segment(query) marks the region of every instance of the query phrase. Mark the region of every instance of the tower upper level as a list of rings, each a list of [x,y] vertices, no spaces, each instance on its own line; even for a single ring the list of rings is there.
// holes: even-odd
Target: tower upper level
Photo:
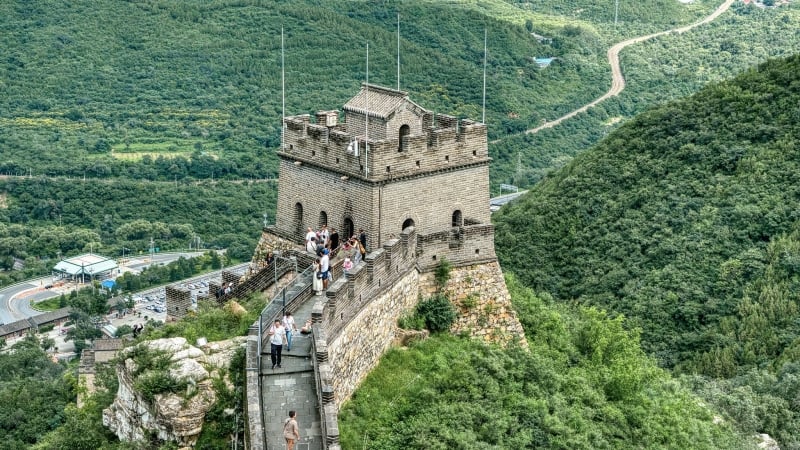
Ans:
[[[313,123],[310,114],[286,117],[284,121],[284,143],[279,155],[298,164],[308,163],[351,177],[372,181],[382,181],[489,163],[486,126],[481,123],[431,112],[411,101],[406,92],[363,83],[361,90],[343,106],[343,123],[339,111],[321,111],[316,114]]]

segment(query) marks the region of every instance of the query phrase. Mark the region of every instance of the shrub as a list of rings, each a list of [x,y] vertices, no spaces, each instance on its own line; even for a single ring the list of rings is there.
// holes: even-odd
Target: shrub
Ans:
[[[452,266],[450,262],[445,258],[443,258],[440,263],[437,267],[434,274],[435,280],[437,286],[440,290],[444,288],[446,284],[449,279]]]
[[[417,305],[416,314],[424,319],[426,327],[433,333],[443,331],[447,331],[455,320],[457,316],[454,306],[444,295],[438,294],[424,300]]]
[[[415,330],[420,330],[424,329],[426,324],[424,317],[421,316],[415,313],[409,313],[405,314],[398,319],[398,327],[402,329]]]

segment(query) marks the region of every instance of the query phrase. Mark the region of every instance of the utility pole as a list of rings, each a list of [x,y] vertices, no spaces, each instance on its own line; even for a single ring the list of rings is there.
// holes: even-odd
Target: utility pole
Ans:
[[[151,236],[150,242],[150,246],[149,250],[150,254],[150,261],[152,264],[153,260],[155,247],[154,246],[154,240]]]

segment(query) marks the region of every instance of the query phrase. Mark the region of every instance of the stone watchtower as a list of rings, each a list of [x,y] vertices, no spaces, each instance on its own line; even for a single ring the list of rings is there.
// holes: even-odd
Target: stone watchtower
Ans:
[[[284,118],[284,146],[278,153],[281,159],[276,222],[274,232],[293,241],[302,241],[307,226],[317,229],[324,224],[337,229],[343,238],[364,229],[368,236],[368,250],[376,249],[411,225],[415,228],[419,240],[418,255],[426,254],[422,266],[433,265],[443,256],[460,265],[495,259],[489,208],[489,162],[486,125],[428,111],[410,100],[406,92],[364,83],[359,93],[344,105],[342,118],[339,111],[319,111],[313,120],[309,114]]]

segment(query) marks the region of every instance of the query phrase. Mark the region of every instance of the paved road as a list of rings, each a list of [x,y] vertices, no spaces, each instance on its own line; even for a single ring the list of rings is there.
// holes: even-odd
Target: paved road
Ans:
[[[625,47],[660,36],[671,33],[683,33],[701,25],[709,23],[728,10],[735,0],[725,0],[715,11],[708,16],[692,24],[686,26],[638,37],[633,38],[617,43],[608,50],[607,54],[608,60],[612,70],[612,84],[610,89],[604,95],[585,105],[557,119],[545,123],[537,127],[525,131],[526,135],[536,133],[546,128],[550,128],[578,114],[586,111],[590,108],[611,97],[619,94],[625,87],[625,80],[620,65],[619,58],[619,54]]]
[[[38,301],[59,296],[65,289],[44,289],[44,287],[52,283],[52,278],[47,276],[26,281],[0,290],[0,321],[5,324],[42,314],[31,307],[31,300]],[[125,267],[136,271],[153,264],[164,264],[176,260],[180,257],[188,258],[194,256],[199,256],[203,252],[187,252],[185,253],[162,253],[154,255],[151,262],[149,257],[139,257],[128,259]]]

